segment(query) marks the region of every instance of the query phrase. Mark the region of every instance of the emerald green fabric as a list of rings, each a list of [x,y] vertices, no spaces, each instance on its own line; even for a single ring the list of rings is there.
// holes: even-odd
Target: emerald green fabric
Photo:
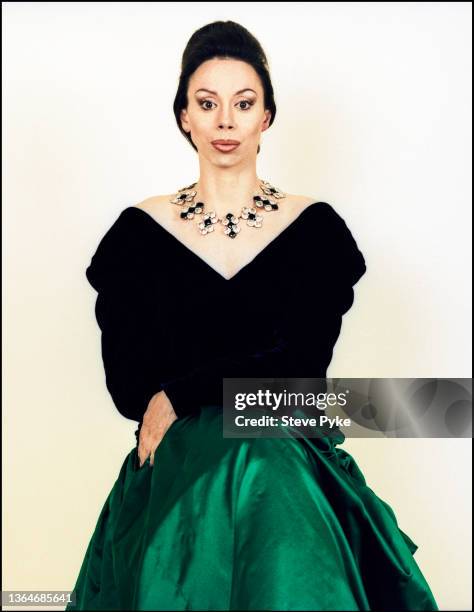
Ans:
[[[418,547],[398,526],[392,508],[371,490],[352,456],[340,447],[344,440],[343,433],[334,438],[296,438],[289,430],[286,438],[223,438],[222,412],[206,405],[199,413],[174,421],[156,450],[153,468],[148,459],[140,469],[136,447],[128,454],[101,511],[75,585],[76,605],[68,604],[67,610],[439,610],[432,593],[413,556]]]

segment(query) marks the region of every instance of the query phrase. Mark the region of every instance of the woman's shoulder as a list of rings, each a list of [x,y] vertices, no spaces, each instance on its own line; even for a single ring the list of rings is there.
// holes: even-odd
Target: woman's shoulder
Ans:
[[[153,210],[157,208],[163,208],[172,200],[176,197],[176,193],[174,194],[166,194],[156,195],[150,196],[138,202],[133,205],[134,207],[139,208],[148,212]]]
[[[171,202],[176,196],[176,194],[163,194],[159,195],[154,195],[146,198],[136,203],[129,208],[135,209],[134,208],[142,210],[163,226],[167,226],[167,220],[170,216]]]
[[[294,207],[296,213],[301,212],[310,207],[315,207],[321,203],[314,197],[310,196],[290,194],[290,201]]]
[[[146,251],[146,245],[148,241],[143,240],[144,231],[152,225],[143,222],[138,209],[147,212],[146,200],[135,205],[129,205],[121,210],[112,222],[101,236],[86,272],[86,276],[93,287],[99,290],[111,285],[118,286],[125,278],[132,277],[136,274],[136,261],[142,262],[147,259],[142,256]],[[148,205],[148,210],[152,210]]]

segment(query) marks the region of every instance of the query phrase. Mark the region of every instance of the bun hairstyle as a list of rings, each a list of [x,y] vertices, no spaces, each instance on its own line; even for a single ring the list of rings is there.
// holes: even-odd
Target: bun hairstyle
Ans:
[[[269,72],[268,63],[264,50],[256,38],[244,27],[234,21],[216,21],[202,27],[194,32],[190,38],[183,53],[178,87],[173,106],[175,118],[180,131],[196,151],[198,151],[190,136],[182,127],[180,117],[182,109],[186,109],[188,105],[187,92],[190,78],[197,68],[205,61],[216,58],[223,59],[229,58],[244,61],[253,67],[260,79],[264,94],[264,109],[271,111],[270,126],[276,117],[276,108],[273,89]],[[261,151],[258,145],[257,154]]]

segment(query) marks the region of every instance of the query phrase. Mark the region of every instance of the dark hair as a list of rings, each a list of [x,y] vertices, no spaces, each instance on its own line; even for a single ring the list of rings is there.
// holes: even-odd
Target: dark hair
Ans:
[[[231,58],[245,61],[253,67],[259,76],[264,93],[264,108],[270,110],[271,114],[269,125],[273,123],[276,113],[276,108],[273,89],[270,77],[267,58],[263,49],[257,39],[244,27],[234,21],[216,21],[202,27],[194,32],[189,40],[183,53],[178,88],[173,105],[173,109],[177,124],[180,131],[196,151],[198,151],[189,134],[182,127],[180,119],[181,111],[188,106],[187,90],[190,78],[197,68],[205,61],[216,58],[222,59]],[[257,154],[261,151],[258,145]]]

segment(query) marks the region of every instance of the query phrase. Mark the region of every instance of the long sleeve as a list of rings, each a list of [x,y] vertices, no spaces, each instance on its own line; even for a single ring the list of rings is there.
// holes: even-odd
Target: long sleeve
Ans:
[[[319,238],[323,247],[323,259],[326,264],[325,286],[327,291],[331,291],[331,297],[341,315],[348,311],[353,304],[354,294],[353,287],[367,271],[365,259],[345,221],[330,205],[325,203],[326,217],[324,221],[324,235]]]
[[[142,237],[134,233],[134,226],[127,223],[123,212],[102,238],[86,270],[87,280],[97,292],[95,307],[96,320],[101,331],[101,350],[104,369],[106,386],[118,411],[126,418],[140,421],[152,396],[161,389],[161,380],[166,378],[166,364],[157,349],[159,338],[152,314],[149,311],[143,289],[144,280],[139,271],[143,255],[141,249]]]
[[[108,289],[102,289],[97,295],[95,313],[101,332],[101,350],[107,388],[118,410],[124,417],[137,421],[141,420],[151,398],[156,393],[161,390],[160,374],[165,374],[156,356],[156,342],[152,334],[143,327],[143,312],[134,309],[127,297]]]

